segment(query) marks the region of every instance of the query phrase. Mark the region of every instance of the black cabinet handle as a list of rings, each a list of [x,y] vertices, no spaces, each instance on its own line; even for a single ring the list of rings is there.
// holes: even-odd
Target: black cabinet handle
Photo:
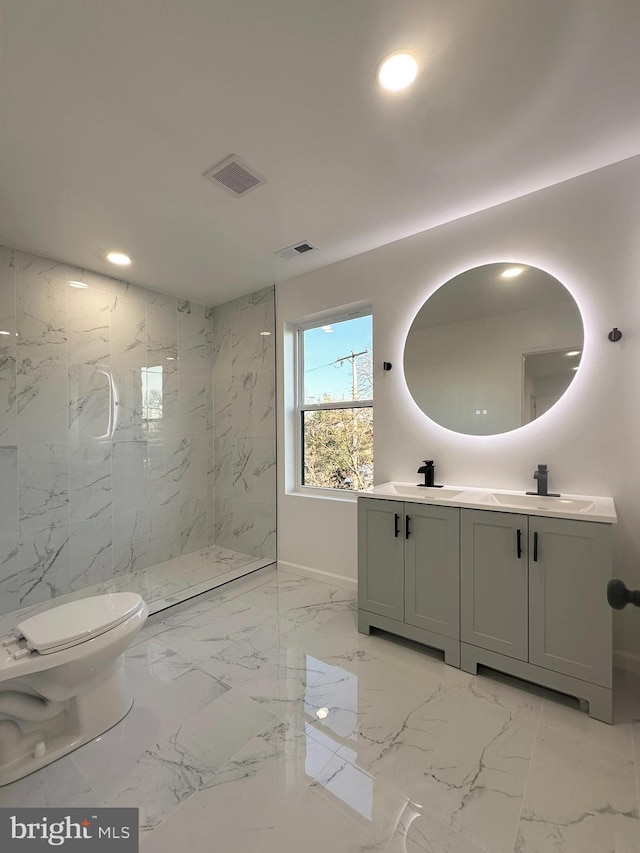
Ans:
[[[517,529],[517,558],[521,560],[522,554],[522,531],[519,529]]]
[[[410,522],[410,517],[407,515],[405,518],[405,539],[408,539],[410,535],[410,530],[409,526]]]
[[[395,525],[394,532],[395,538],[399,538],[399,530],[400,516],[396,512],[395,517]]]
[[[535,534],[534,535],[533,558],[534,562],[538,562],[538,533],[537,531],[533,533]]]

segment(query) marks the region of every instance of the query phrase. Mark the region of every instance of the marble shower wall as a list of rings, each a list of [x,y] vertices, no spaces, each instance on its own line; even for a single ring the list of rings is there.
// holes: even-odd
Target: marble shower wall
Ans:
[[[215,534],[212,459],[212,309],[21,252],[0,247],[0,612],[8,612],[200,549],[213,540]],[[69,280],[82,280],[87,288],[70,287]]]
[[[213,429],[214,453],[213,484],[209,491],[214,493],[215,544],[261,558],[276,559],[276,464],[274,287],[269,287],[213,309],[213,361],[214,406]]]

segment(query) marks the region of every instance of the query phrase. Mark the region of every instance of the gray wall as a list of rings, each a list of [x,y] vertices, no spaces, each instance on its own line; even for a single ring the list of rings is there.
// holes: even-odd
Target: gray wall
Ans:
[[[216,544],[258,557],[276,559],[276,455],[274,287],[269,287],[214,309],[213,328],[214,352],[214,446],[215,538]]]
[[[246,387],[255,356],[240,332],[251,315],[251,296],[229,314],[225,306],[216,310],[4,247],[0,249],[0,331],[11,333],[0,335],[0,612],[8,612],[200,549],[216,539],[213,463],[212,334],[215,313],[232,318],[236,333],[233,380]],[[236,480],[234,494],[243,499],[218,527],[224,543],[251,554],[274,551],[275,487],[267,469],[275,463],[275,448],[269,458],[264,423],[244,435],[251,422],[251,398],[234,393],[235,409],[228,414],[243,424],[232,432],[238,456],[254,462],[262,454],[254,486],[250,468]],[[273,307],[273,289],[257,297],[260,305]],[[69,280],[82,280],[89,286],[83,290],[69,286]],[[254,523],[245,515],[255,507],[260,519]],[[271,534],[259,537],[256,531],[268,528]],[[226,491],[219,505],[226,512]],[[265,348],[273,357],[273,344]]]

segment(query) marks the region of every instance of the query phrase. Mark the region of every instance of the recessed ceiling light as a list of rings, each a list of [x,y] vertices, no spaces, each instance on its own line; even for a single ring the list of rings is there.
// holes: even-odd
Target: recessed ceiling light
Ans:
[[[418,67],[416,59],[408,53],[402,52],[395,52],[383,60],[378,67],[377,78],[380,85],[385,89],[389,91],[398,91],[407,87],[414,81],[417,75]]]
[[[334,330],[333,329],[331,325],[324,325],[326,326],[322,326],[321,328],[324,332],[328,334],[333,333]]]
[[[166,360],[176,360],[175,357],[166,357]]]
[[[9,335],[12,334],[8,331],[0,330],[0,335]]]
[[[501,273],[501,277],[508,278],[513,278],[519,276],[523,271],[523,267],[512,267],[505,270]]]
[[[262,336],[270,336],[271,334],[271,332],[269,331],[261,331],[260,334]]]
[[[123,266],[128,266],[131,262],[131,258],[124,253],[116,252],[109,252],[106,257],[108,261],[116,265]]]
[[[321,719],[325,719],[328,715],[329,713],[329,709],[325,707],[324,707],[317,710],[316,713],[317,718]]]
[[[572,370],[577,371],[579,369],[579,365],[576,365],[571,368]]]
[[[566,353],[567,358],[568,357],[573,357],[577,356],[581,354],[581,351],[570,351]]]
[[[71,280],[69,281],[68,282],[69,286],[76,288],[88,288],[88,284],[78,281]]]

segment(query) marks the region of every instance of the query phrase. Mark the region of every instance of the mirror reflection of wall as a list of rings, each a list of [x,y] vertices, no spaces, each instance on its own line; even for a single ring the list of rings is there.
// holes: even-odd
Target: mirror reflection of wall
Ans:
[[[456,432],[475,435],[497,434],[515,429],[543,414],[563,395],[576,373],[583,344],[583,326],[579,310],[569,291],[551,275],[531,266],[500,263],[470,269],[450,280],[429,298],[414,320],[405,344],[404,365],[407,384],[416,403],[432,420]]]
[[[580,362],[581,350],[572,349],[566,350],[538,352],[524,355],[524,406],[522,423],[528,423],[542,415],[556,403],[565,392],[571,383]]]

